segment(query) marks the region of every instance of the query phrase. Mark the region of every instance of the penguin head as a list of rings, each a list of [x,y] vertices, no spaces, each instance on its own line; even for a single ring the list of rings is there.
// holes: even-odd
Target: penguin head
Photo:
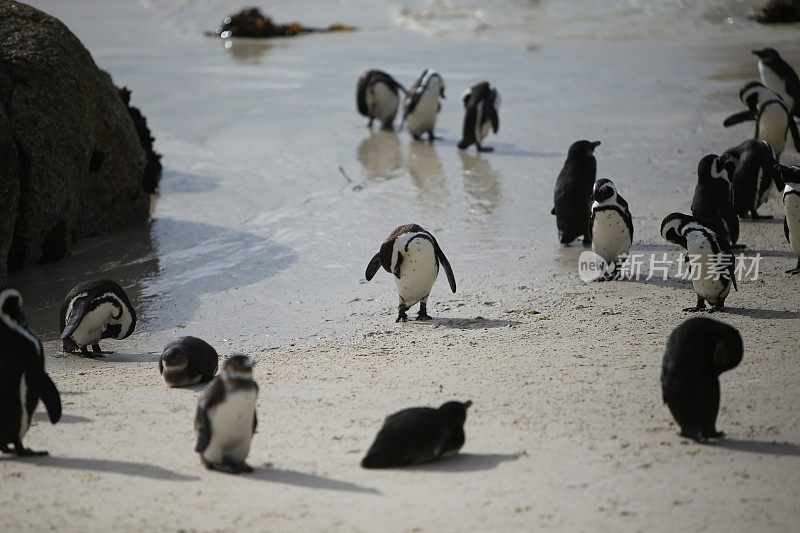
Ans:
[[[580,140],[575,142],[570,146],[568,154],[568,159],[580,159],[593,156],[595,148],[602,143],[599,141]]]
[[[737,329],[732,326],[714,320],[718,329],[717,340],[712,357],[713,365],[715,370],[718,374],[736,367],[741,361],[743,357],[743,341],[741,335]]]
[[[753,108],[757,104],[761,93],[766,87],[760,82],[756,81],[752,81],[747,83],[741,88],[739,93],[741,102],[749,108]]]
[[[188,354],[182,345],[171,345],[166,348],[162,354],[161,359],[163,365],[166,370],[175,371],[185,368],[188,363]]]
[[[663,219],[661,226],[661,234],[663,238],[669,242],[680,245],[685,248],[686,246],[686,238],[683,234],[682,229],[688,224],[697,221],[694,217],[680,213],[675,212],[668,215]]]
[[[772,48],[764,48],[762,49],[758,49],[752,50],[752,53],[765,63],[771,63],[779,61],[781,58],[779,54],[776,49]]]
[[[777,163],[774,166],[775,171],[777,172],[782,180],[786,184],[800,185],[800,166],[788,166]]]
[[[426,69],[422,83],[422,90],[429,88],[438,92],[439,96],[444,99],[446,98],[445,93],[445,84],[441,75],[433,69]]]
[[[592,197],[594,201],[601,203],[605,201],[616,197],[617,192],[614,184],[610,179],[602,178],[595,183]]]
[[[252,373],[255,363],[250,357],[240,354],[236,354],[227,358],[223,364],[222,371],[222,375],[223,379],[252,379]]]
[[[449,423],[454,426],[463,426],[467,415],[467,409],[473,404],[469,400],[465,402],[452,401],[442,404],[438,409]]]
[[[732,175],[735,168],[736,161],[726,156],[719,156],[715,154],[708,154],[700,160],[697,171],[699,184],[717,185],[726,189],[730,188]]]
[[[15,289],[7,287],[0,287],[0,317],[9,327],[13,324],[24,326],[26,322],[24,314],[22,310],[23,302],[21,294]]]

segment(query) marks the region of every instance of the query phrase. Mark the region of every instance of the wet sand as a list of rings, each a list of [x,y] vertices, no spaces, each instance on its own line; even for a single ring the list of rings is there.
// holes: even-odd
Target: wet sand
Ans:
[[[25,444],[52,452],[49,459],[1,459],[2,514],[10,529],[108,529],[403,530],[564,529],[568,530],[791,529],[800,516],[800,386],[796,361],[800,308],[796,282],[782,273],[794,264],[779,221],[743,222],[741,241],[763,256],[759,280],[742,282],[719,318],[741,329],[746,349],[742,365],[723,376],[719,425],[730,437],[711,447],[681,440],[660,395],[659,372],[666,337],[695,299],[689,283],[673,279],[584,285],[575,269],[582,246],[558,247],[550,210],[553,182],[573,139],[598,139],[598,177],[612,178],[631,205],[636,230],[634,252],[678,256],[657,234],[664,214],[689,208],[700,156],[732,147],[752,134],[749,125],[723,130],[722,118],[739,109],[738,86],[758,75],[748,50],[771,43],[800,66],[800,48],[791,29],[687,22],[674,12],[666,16],[670,28],[643,40],[654,22],[628,21],[619,36],[602,32],[608,22],[581,19],[546,32],[552,7],[516,7],[521,19],[539,20],[529,31],[474,27],[470,17],[405,20],[389,2],[321,9],[301,20],[310,24],[353,22],[363,31],[264,43],[236,43],[229,48],[201,34],[232,8],[219,2],[84,2],[34,2],[64,20],[120,85],[128,85],[153,128],[167,168],[149,225],[80,243],[67,261],[14,273],[9,282],[23,291],[33,327],[44,336],[49,368],[65,402],[65,418],[52,427],[40,415]],[[197,390],[168,390],[157,373],[156,355],[173,336],[200,335],[225,355],[242,351],[258,358],[259,427],[250,456],[255,475],[234,477],[204,471],[193,451],[192,422]],[[463,454],[448,461],[401,471],[369,472],[357,466],[385,415],[400,408],[455,399],[472,399]],[[380,65],[408,85],[426,65],[441,70],[448,87],[438,132],[446,138],[433,146],[412,142],[407,134],[369,133],[353,108],[354,83],[360,70]],[[454,295],[440,279],[429,301],[435,322],[394,324],[394,283],[383,271],[369,284],[362,279],[365,266],[391,228],[413,220],[434,232],[453,266],[460,290]],[[100,273],[121,280],[140,312],[141,324],[128,340],[104,346],[119,352],[97,362],[60,354],[56,328],[59,302],[76,280]],[[500,136],[488,140],[497,152],[481,156],[456,150],[461,125],[460,92],[482,77],[494,81],[503,95]],[[274,6],[279,20],[301,19],[286,2]],[[775,196],[762,212],[780,215],[780,203]],[[482,20],[503,19],[489,8]],[[798,161],[797,154],[787,151],[783,162]]]

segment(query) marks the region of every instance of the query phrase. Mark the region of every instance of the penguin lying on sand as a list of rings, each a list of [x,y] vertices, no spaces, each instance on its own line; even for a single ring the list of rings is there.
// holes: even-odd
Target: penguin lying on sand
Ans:
[[[417,320],[430,320],[431,318],[427,313],[427,299],[438,276],[440,263],[444,269],[452,292],[456,293],[456,283],[451,265],[432,234],[416,224],[408,224],[395,228],[381,246],[380,250],[371,260],[366,269],[365,277],[368,282],[381,267],[395,276],[399,300],[397,322],[408,320],[406,311],[418,302],[420,303]]]
[[[11,288],[0,286],[0,453],[12,453],[9,445],[14,445],[13,453],[19,456],[47,455],[47,451],[35,451],[25,448],[22,441],[29,429],[33,415],[40,399],[44,403],[51,423],[55,424],[60,420],[62,409],[59,392],[50,377],[45,373],[43,350],[40,338],[26,326],[24,314],[22,310],[22,297],[18,291]]]
[[[737,330],[731,326],[709,318],[695,317],[689,319],[674,329],[668,340],[662,364],[661,382],[663,399],[680,427],[680,435],[704,443],[710,438],[721,438],[725,434],[715,428],[720,402],[719,374],[737,366],[743,358],[743,345],[741,336]]]
[[[421,407],[406,409],[388,416],[361,464],[365,468],[383,468],[404,466],[417,463],[423,463],[454,455],[460,450],[466,440],[463,428],[471,401],[463,402],[450,401],[437,408]]]
[[[183,387],[210,381],[214,376],[218,368],[218,355],[215,349],[200,338],[185,336],[170,342],[166,345],[159,360],[159,371],[167,384],[171,387]]]

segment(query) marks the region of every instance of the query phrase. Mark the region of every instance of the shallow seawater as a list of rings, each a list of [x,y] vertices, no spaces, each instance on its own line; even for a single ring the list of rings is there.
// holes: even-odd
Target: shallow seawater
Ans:
[[[775,44],[800,65],[795,27],[761,28],[744,17],[755,2],[534,1],[464,2],[280,2],[269,3],[276,19],[322,25],[337,21],[360,25],[358,32],[269,41],[220,41],[203,35],[238,5],[221,1],[153,0],[147,1],[51,0],[32,3],[65,21],[119,85],[127,85],[152,128],[166,170],[149,224],[78,243],[67,260],[14,273],[9,281],[23,291],[33,327],[49,340],[57,339],[56,320],[62,296],[81,279],[104,276],[115,278],[130,292],[141,318],[137,331],[195,334],[210,338],[237,338],[241,349],[350,332],[375,319],[391,321],[395,298],[389,275],[364,283],[364,269],[384,237],[397,225],[414,221],[434,232],[453,265],[461,291],[452,296],[441,280],[433,291],[437,301],[452,301],[502,283],[544,283],[553,276],[572,275],[580,247],[559,248],[550,211],[553,183],[571,142],[581,138],[602,140],[597,156],[600,176],[613,178],[632,206],[639,244],[658,245],[658,223],[666,212],[689,208],[697,162],[704,153],[726,150],[751,134],[749,126],[723,131],[722,118],[739,107],[738,86],[757,75],[749,49],[765,43]],[[437,131],[445,139],[432,145],[412,141],[407,133],[370,132],[355,110],[354,89],[360,71],[382,67],[408,86],[426,66],[441,71],[448,87]],[[491,80],[503,94],[500,133],[486,142],[497,150],[483,155],[457,150],[462,118],[460,93],[481,79]],[[517,267],[520,257],[536,258],[534,270]]]

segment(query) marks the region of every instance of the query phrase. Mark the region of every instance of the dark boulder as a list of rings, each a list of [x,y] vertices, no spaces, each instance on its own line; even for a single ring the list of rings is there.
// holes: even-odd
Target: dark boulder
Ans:
[[[766,24],[775,24],[800,22],[800,0],[769,0],[755,13],[755,19],[759,22]]]
[[[232,37],[247,38],[264,38],[289,37],[316,32],[330,32],[353,31],[355,27],[339,23],[332,24],[326,28],[305,27],[297,21],[283,24],[273,22],[272,18],[263,14],[257,7],[243,9],[225,18],[220,26],[215,30],[214,34],[225,39]]]
[[[144,188],[148,158],[128,108],[108,74],[98,68],[89,53],[80,42],[60,21],[27,5],[7,0],[0,3],[0,279],[5,277],[6,265],[10,271],[33,263],[54,261],[64,257],[69,246],[81,237],[99,234],[146,220],[149,213],[149,197]]]

